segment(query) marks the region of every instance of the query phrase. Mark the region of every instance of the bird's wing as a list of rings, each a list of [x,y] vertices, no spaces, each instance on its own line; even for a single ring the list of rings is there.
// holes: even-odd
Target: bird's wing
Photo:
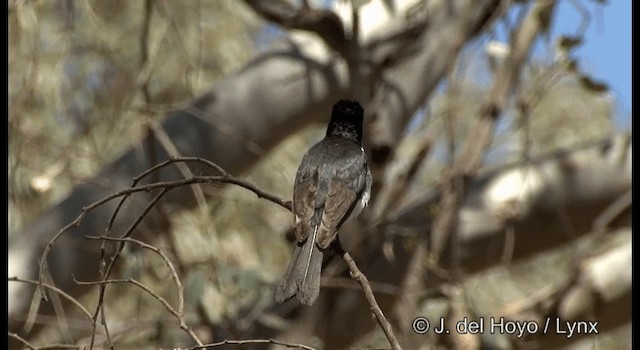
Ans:
[[[348,184],[340,179],[333,179],[329,184],[325,205],[317,235],[317,244],[323,249],[327,247],[333,242],[336,237],[338,228],[348,216],[355,206],[357,201],[358,193],[351,188]]]
[[[338,228],[347,220],[358,203],[364,191],[368,191],[368,170],[366,158],[362,149],[356,146],[349,149],[349,151],[345,152],[333,169],[334,173],[327,177],[331,179],[327,187],[327,195],[325,199],[324,208],[320,222],[320,227],[317,234],[317,243],[322,248],[326,248],[335,240]]]
[[[316,169],[309,173],[301,173],[297,174],[296,181],[294,188],[293,201],[294,224],[297,241],[302,242],[313,233],[312,221],[316,207],[315,203],[318,189],[318,173]]]

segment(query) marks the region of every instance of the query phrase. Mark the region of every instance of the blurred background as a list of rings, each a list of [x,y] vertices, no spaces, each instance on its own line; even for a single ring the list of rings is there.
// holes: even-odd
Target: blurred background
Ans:
[[[320,349],[389,348],[389,344],[372,315],[362,293],[339,257],[326,260],[319,300],[310,308],[296,302],[274,303],[273,290],[283,273],[292,250],[291,212],[238,186],[215,182],[175,186],[132,193],[130,197],[112,195],[127,188],[221,174],[200,162],[175,162],[138,179],[140,174],[171,157],[198,157],[214,162],[235,177],[285,201],[291,198],[295,171],[305,150],[323,137],[332,103],[343,97],[356,98],[366,107],[365,145],[375,177],[372,204],[340,233],[341,240],[370,281],[377,299],[405,349],[627,349],[631,347],[631,1],[479,1],[399,0],[267,1],[254,0],[10,1],[8,5],[9,54],[8,180],[9,349],[67,346],[71,348],[190,348],[208,343],[212,348],[283,349],[270,339]],[[521,336],[486,332],[479,334],[418,334],[410,327],[416,316],[449,322],[492,317],[539,324],[539,331]],[[566,334],[567,324],[597,322],[598,333]],[[86,237],[123,235],[136,240],[126,242]],[[223,344],[225,340],[264,340],[258,344]],[[549,320],[554,331],[541,332]],[[39,279],[48,287],[35,288]]]

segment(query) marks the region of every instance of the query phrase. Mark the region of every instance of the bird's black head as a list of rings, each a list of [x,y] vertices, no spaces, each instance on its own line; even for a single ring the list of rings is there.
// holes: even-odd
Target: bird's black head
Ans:
[[[363,130],[363,109],[357,101],[351,100],[339,100],[333,107],[330,122],[328,126],[326,136],[336,136],[354,140],[360,144],[362,140]]]

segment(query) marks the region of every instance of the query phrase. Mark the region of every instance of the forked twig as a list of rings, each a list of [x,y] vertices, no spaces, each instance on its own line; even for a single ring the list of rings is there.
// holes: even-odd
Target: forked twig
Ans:
[[[48,255],[54,243],[66,232],[72,227],[79,226],[87,214],[101,205],[120,197],[121,199],[109,221],[105,236],[86,236],[87,239],[100,239],[106,241],[118,241],[120,244],[109,264],[103,272],[102,281],[84,282],[78,281],[73,277],[74,282],[83,285],[100,285],[100,299],[95,312],[92,317],[95,335],[96,320],[103,303],[106,285],[113,283],[130,283],[137,286],[159,301],[179,321],[180,327],[199,345],[190,349],[196,349],[229,344],[247,344],[268,343],[303,349],[314,349],[305,345],[280,342],[272,339],[236,340],[226,340],[221,342],[204,345],[186,323],[184,319],[184,305],[182,285],[175,269],[166,255],[157,248],[129,237],[159,199],[170,190],[177,187],[201,183],[225,183],[237,185],[254,193],[259,197],[270,201],[290,211],[292,210],[291,202],[265,192],[253,185],[228,173],[214,163],[198,157],[185,157],[171,158],[148,169],[133,179],[132,187],[113,193],[84,208],[75,220],[61,229],[49,242],[41,258],[39,280],[35,283],[41,288],[43,297],[46,301],[45,288],[53,289],[49,285],[44,283],[44,275]],[[163,298],[143,284],[132,278],[122,279],[108,279],[117,258],[127,242],[135,243],[143,247],[154,251],[161,256],[169,268],[178,288],[178,306],[177,310]],[[121,237],[108,237],[109,233],[117,215],[127,198],[134,193],[154,191],[161,190],[147,205],[143,211],[134,222]],[[378,305],[367,278],[358,268],[351,256],[338,245],[338,250],[349,268],[351,275],[361,286],[372,311],[394,349],[402,349],[390,325]],[[139,181],[151,174],[175,162],[191,162],[205,165],[220,175],[209,176],[195,176],[178,180],[151,183],[143,185],[138,185]]]
[[[186,323],[184,319],[184,315],[181,314],[167,302],[164,298],[142,283],[132,278],[122,279],[115,279],[96,281],[79,281],[73,276],[73,281],[80,285],[99,285],[121,283],[130,283],[136,285],[161,303],[171,314],[175,316],[179,323],[179,327],[187,333],[198,345],[202,346],[203,344],[193,331]]]

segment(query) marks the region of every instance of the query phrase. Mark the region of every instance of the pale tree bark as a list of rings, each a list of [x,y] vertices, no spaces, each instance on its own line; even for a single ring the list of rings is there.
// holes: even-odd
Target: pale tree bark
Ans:
[[[313,122],[324,122],[333,102],[344,97],[358,97],[365,107],[367,122],[366,145],[381,188],[381,175],[393,154],[409,121],[453,65],[462,47],[499,19],[511,5],[511,1],[394,1],[395,14],[390,12],[384,1],[372,1],[358,9],[360,15],[352,29],[331,11],[297,7],[286,1],[246,0],[247,5],[263,17],[290,30],[278,43],[177,111],[168,114],[160,126],[176,149],[167,146],[156,130],[102,170],[95,178],[74,188],[68,197],[38,217],[9,244],[9,276],[36,279],[39,273],[37,261],[54,234],[78,217],[82,208],[132,184],[132,179],[153,165],[176,155],[209,159],[233,175],[240,175],[283,139]],[[433,269],[418,269],[419,276],[411,276],[412,266],[427,266],[428,253],[417,256],[401,242],[409,234],[427,242],[443,195],[440,188],[420,196],[412,203],[399,201],[397,206],[376,216],[376,221],[365,228],[373,236],[367,248],[353,253],[355,261],[365,261],[363,271],[370,280],[400,286],[403,278],[425,290],[452,290],[452,286],[467,281],[459,274],[480,274],[502,264],[523,261],[541,252],[577,242],[579,238],[595,234],[606,235],[609,227],[628,227],[630,202],[624,196],[630,188],[630,140],[623,135],[491,172],[479,171],[481,157],[491,139],[496,116],[504,107],[512,87],[527,50],[512,58],[518,67],[507,67],[505,77],[497,77],[494,95],[498,104],[484,107],[481,118],[491,121],[481,125],[487,144],[469,148],[467,153],[482,152],[460,168],[467,184],[449,215],[456,232],[449,247],[437,247],[440,260]],[[629,256],[628,244],[624,242],[594,256],[581,256],[575,266],[579,277],[539,298],[551,305],[538,314],[540,318],[557,311],[564,317],[579,315],[599,302],[620,307],[631,293],[626,273],[619,276],[624,282],[613,288],[614,280],[602,273],[603,267],[624,268]],[[258,328],[250,336],[299,340],[312,330],[322,328],[322,340],[326,349],[357,345],[376,325],[360,322],[367,309],[365,301],[358,298],[347,306],[330,300],[352,300],[357,290],[322,292],[319,304],[301,313],[301,322],[281,334],[271,329]],[[53,284],[75,297],[84,291],[73,279],[96,280],[99,272],[100,243],[83,238],[103,234],[117,203],[113,201],[90,212],[79,226],[67,231],[54,245],[46,262]],[[381,296],[380,305],[383,312],[397,311],[395,325],[404,335],[400,342],[408,349],[417,343],[407,322],[420,315],[420,301],[400,288],[398,292]],[[33,286],[9,284],[10,331],[21,329],[27,316]],[[155,194],[137,194],[120,214],[110,231],[123,233]],[[171,191],[162,201],[164,208],[193,208],[197,202],[193,192],[186,188]],[[169,229],[163,211],[151,211],[142,222],[145,237],[165,234]],[[185,176],[178,169],[165,168],[148,181],[168,181]],[[442,269],[454,270],[455,282],[433,272]],[[453,344],[479,344],[476,338],[451,340]],[[337,328],[356,323],[358,328],[348,335]],[[456,317],[464,314],[468,308],[464,303],[454,309]],[[625,313],[607,328],[631,320]],[[374,20],[368,20],[367,13],[386,13]],[[194,174],[206,171],[205,167],[189,166]],[[334,263],[326,275],[341,273]],[[51,312],[49,303],[41,303],[42,312]],[[329,314],[341,316],[341,322],[331,322]],[[410,308],[397,306],[411,297]],[[525,312],[533,308],[522,307],[516,311]],[[577,298],[582,295],[595,296],[591,299]],[[321,309],[324,303],[331,304],[327,310]]]
[[[399,287],[388,296],[382,293],[381,308],[386,311],[403,304],[404,298],[418,297],[415,307],[401,315],[408,323],[395,323],[398,328],[405,331],[402,345],[434,344],[438,339],[413,333],[410,323],[417,317],[425,316],[430,304],[428,296],[446,294],[451,300],[455,299],[451,291],[464,286],[465,293],[475,296],[505,293],[510,282],[500,281],[498,286],[492,286],[489,275],[528,263],[534,277],[544,281],[561,279],[562,283],[539,284],[533,289],[522,286],[522,292],[502,303],[481,305],[485,313],[478,315],[463,311],[447,316],[449,320],[459,320],[465,317],[489,316],[536,320],[541,327],[546,317],[559,317],[561,322],[584,319],[601,320],[598,331],[604,334],[631,320],[631,313],[624,306],[631,294],[629,255],[631,206],[630,196],[631,174],[631,145],[629,135],[621,134],[613,137],[549,155],[542,158],[483,173],[472,180],[455,218],[459,225],[453,245],[443,252],[442,264],[434,264],[426,255],[421,262],[425,266],[419,291],[403,291],[401,279],[411,278],[416,245],[403,243],[407,236],[430,238],[435,217],[441,207],[442,191],[432,191],[416,196],[410,202],[401,204],[373,229],[375,235],[369,238],[369,250],[360,251],[354,258],[366,261],[363,271],[371,279],[383,285],[387,283]],[[562,270],[555,266],[536,268],[537,258],[549,254],[571,261]],[[579,341],[582,337],[570,338],[554,333],[539,339],[541,348]],[[357,322],[358,317],[346,312],[341,316],[348,325]],[[615,267],[611,276],[601,274],[605,269]],[[346,291],[339,296],[329,295],[326,299],[345,298]],[[605,248],[602,244],[612,237],[618,237]],[[386,244],[393,247],[391,253],[385,248]],[[469,280],[482,281],[471,284]]]
[[[206,158],[216,163],[231,173],[239,174],[286,136],[310,123],[323,120],[334,101],[348,94],[348,72],[344,60],[332,54],[318,37],[299,34],[285,38],[275,47],[251,61],[246,67],[219,82],[210,90],[181,110],[168,115],[162,126],[178,149],[179,154]],[[75,219],[82,207],[94,202],[115,190],[128,187],[132,178],[150,166],[167,158],[166,152],[158,141],[151,137],[141,143],[145,149],[132,148],[98,174],[95,179],[77,187],[67,198],[40,216],[11,243],[10,275],[17,274],[34,278],[36,274],[35,265],[27,262],[36,260],[48,241],[56,231]],[[416,44],[421,59],[410,53],[408,59],[429,68],[432,60],[443,61],[441,50],[448,47],[454,52],[476,32],[465,32],[461,28],[480,28],[493,14],[500,1],[471,2],[459,1],[455,5],[442,3],[423,13],[416,23],[406,24],[401,16],[385,19],[387,23],[372,23],[372,28],[382,28],[376,33],[368,33],[370,43],[375,46],[368,54],[368,59],[374,62],[393,62],[393,66],[401,66],[405,59],[395,54],[406,50],[407,41],[396,40],[395,35],[411,37],[417,33],[427,45]],[[64,239],[69,241],[57,247],[48,264],[57,285],[64,289],[73,290],[75,285],[69,276],[87,276],[95,274],[95,248],[83,240],[84,235],[100,232],[109,215],[114,208],[114,204],[100,208],[86,218],[82,226],[72,231]],[[412,78],[412,83],[403,85],[404,93],[398,92],[404,102],[394,109],[395,121],[390,117],[383,128],[405,123],[419,105],[416,94],[423,96],[437,83],[444,72],[444,64],[439,64],[439,68],[417,79],[413,71],[400,68],[394,75],[399,82]],[[195,205],[190,192],[178,191],[165,199],[167,204],[188,207]],[[458,23],[460,38],[452,42],[451,33],[430,25],[434,21],[448,21]],[[137,215],[134,211],[127,211],[118,220],[124,223],[129,222]],[[151,231],[165,222],[146,219],[145,223]],[[11,311],[24,310],[24,300],[11,304]],[[177,173],[165,173],[156,180],[166,179]],[[400,127],[395,127],[395,139],[399,137]],[[147,198],[139,198],[139,203],[148,202]],[[114,232],[122,229],[116,222]],[[388,34],[388,25],[395,30]],[[409,7],[412,2],[406,2],[403,7]],[[16,289],[11,295],[21,295]],[[459,19],[462,14],[473,14]],[[416,30],[422,25],[424,32]],[[97,186],[106,182],[107,187]]]

